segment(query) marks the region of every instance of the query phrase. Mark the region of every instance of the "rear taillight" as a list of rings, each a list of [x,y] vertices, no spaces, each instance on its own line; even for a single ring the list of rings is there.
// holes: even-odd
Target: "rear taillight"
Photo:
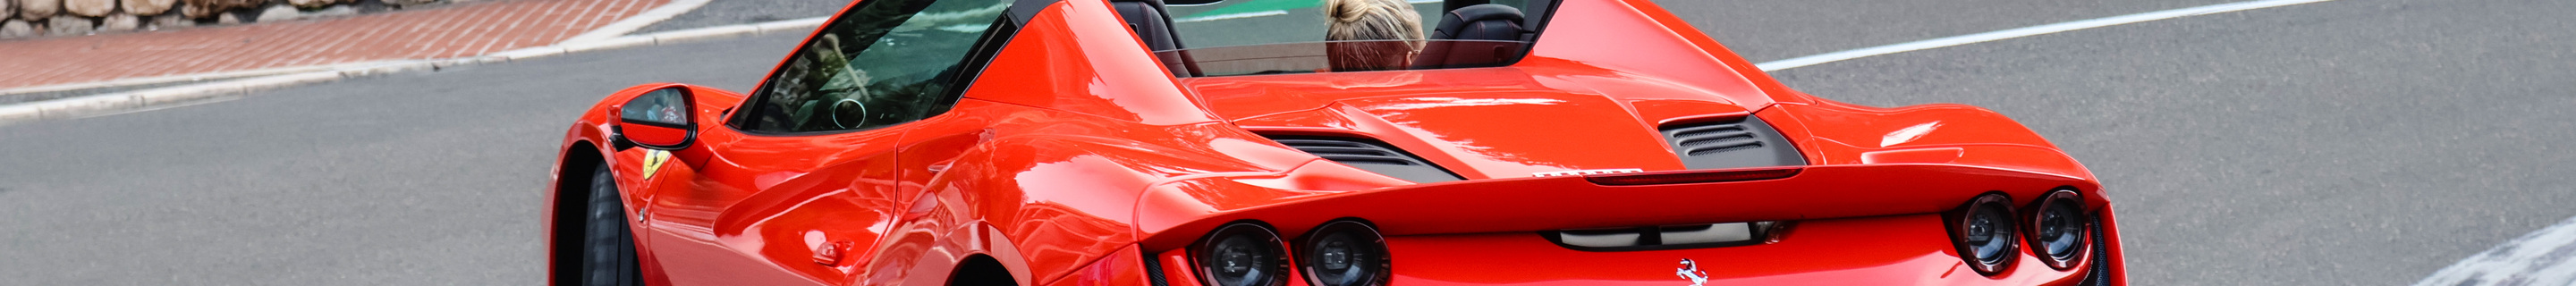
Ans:
[[[1283,241],[1274,228],[1257,221],[1248,220],[1231,223],[1210,232],[1188,248],[1188,260],[1202,286],[1281,286],[1289,283],[1292,264],[1298,276],[1310,286],[1384,286],[1392,279],[1391,264],[1385,239],[1374,225],[1358,218],[1344,218],[1318,225],[1292,243]]]
[[[1391,277],[1391,265],[1384,239],[1373,225],[1354,219],[1344,219],[1323,224],[1304,236],[1297,245],[1296,259],[1306,281],[1315,286],[1383,286]]]
[[[1287,258],[1281,238],[1271,228],[1257,223],[1238,222],[1218,228],[1194,244],[1190,249],[1191,261],[1201,281],[1208,286],[1279,286],[1285,284],[1287,269]]]
[[[2087,232],[2089,219],[2082,210],[2080,195],[2071,189],[2059,189],[2051,192],[2034,201],[2027,211],[2029,229],[2025,235],[2032,252],[2053,269],[2066,270],[2077,266],[2088,254]]]
[[[2011,266],[2019,254],[2016,224],[2018,220],[2013,211],[2010,199],[1999,191],[1978,196],[1945,214],[1944,219],[1949,236],[1962,260],[1970,268],[1983,275],[1997,275]]]

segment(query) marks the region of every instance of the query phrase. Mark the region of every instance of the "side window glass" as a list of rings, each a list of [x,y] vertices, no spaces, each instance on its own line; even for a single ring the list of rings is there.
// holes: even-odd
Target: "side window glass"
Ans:
[[[980,44],[990,33],[1006,33],[1006,24],[1001,19],[1011,0],[870,0],[838,17],[802,47],[755,94],[757,98],[739,127],[756,131],[801,132],[863,129],[897,124],[925,118],[945,111],[962,91],[961,76],[973,76],[968,64]]]

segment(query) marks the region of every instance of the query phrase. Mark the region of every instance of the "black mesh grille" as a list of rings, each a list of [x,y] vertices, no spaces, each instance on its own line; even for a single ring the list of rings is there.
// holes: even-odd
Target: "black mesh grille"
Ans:
[[[2089,228],[2090,237],[2092,244],[2091,264],[2084,280],[2078,284],[2086,286],[2097,286],[2110,285],[2109,268],[2108,245],[2103,234],[2103,223],[2097,215]]]
[[[1747,116],[1742,119],[1667,125],[1660,130],[1672,149],[1690,169],[1709,169],[1805,165],[1803,158],[1781,134],[1755,116]]]
[[[1324,158],[1341,162],[1351,162],[1415,166],[1425,166],[1429,164],[1394,151],[1388,148],[1365,143],[1334,140],[1296,139],[1282,139],[1276,141],[1302,151]]]
[[[1562,247],[1575,250],[1597,252],[1667,250],[1751,245],[1767,243],[1774,233],[1784,228],[1786,224],[1776,221],[1725,223],[1694,225],[1651,226],[1630,228],[1589,229],[1540,231],[1542,237]]]
[[[1738,124],[1711,124],[1670,129],[1665,131],[1679,153],[1688,156],[1704,155],[1712,153],[1751,148],[1762,148],[1764,143]]]
[[[1169,286],[1167,279],[1158,259],[1149,254],[1143,260],[1143,264],[1149,280],[1152,286]]]
[[[1354,139],[1323,137],[1299,137],[1277,136],[1270,139],[1282,144],[1326,159],[1384,175],[1419,183],[1456,181],[1462,178],[1419,158],[1381,143]]]

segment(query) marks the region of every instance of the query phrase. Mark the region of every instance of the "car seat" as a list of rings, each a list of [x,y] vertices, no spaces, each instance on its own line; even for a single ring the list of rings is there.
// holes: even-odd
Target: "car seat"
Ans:
[[[1168,9],[1162,0],[1114,0],[1110,4],[1145,45],[1159,57],[1162,63],[1177,76],[1190,76],[1198,74],[1185,53],[1177,51],[1183,47],[1176,33],[1171,30],[1173,24],[1169,20]]]
[[[1476,4],[1450,10],[1441,17],[1441,22],[1430,35],[1430,40],[1414,61],[1416,69],[1456,68],[1465,67],[1499,66],[1519,55],[1535,32],[1525,27],[1522,10],[1499,4]],[[1443,40],[1477,40],[1505,42],[1447,41]]]

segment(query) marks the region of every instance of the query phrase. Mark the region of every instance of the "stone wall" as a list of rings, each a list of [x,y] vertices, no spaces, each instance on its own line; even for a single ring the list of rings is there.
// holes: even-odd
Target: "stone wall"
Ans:
[[[155,30],[206,25],[224,25],[259,22],[284,21],[312,18],[341,16],[450,1],[446,0],[0,0],[0,35],[0,39],[83,35],[144,30]]]

